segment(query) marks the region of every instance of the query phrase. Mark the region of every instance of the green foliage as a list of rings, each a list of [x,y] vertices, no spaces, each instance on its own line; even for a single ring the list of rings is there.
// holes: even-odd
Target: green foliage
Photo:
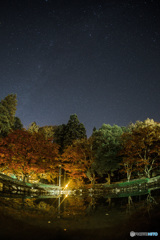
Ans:
[[[119,163],[121,162],[121,158],[117,155],[121,148],[120,136],[121,136],[123,132],[122,128],[116,125],[112,126],[108,124],[103,124],[101,128],[100,129],[95,131],[92,136],[94,140],[93,141],[93,150],[95,154],[95,160],[92,166],[92,168],[99,174],[97,175],[103,176],[104,174],[108,174],[108,181],[110,184],[110,178],[114,171],[118,169],[120,167]]]
[[[64,141],[64,145],[67,146],[71,145],[72,144],[74,140],[85,138],[86,138],[86,131],[84,125],[81,123],[80,123],[76,114],[72,114],[74,115],[71,115],[69,120],[66,126],[66,132]]]
[[[16,117],[14,119],[14,126],[11,128],[14,130],[19,130],[17,129],[22,130],[23,126],[22,122],[21,122],[20,118]]]
[[[9,120],[9,116],[8,112],[5,107],[0,104],[0,134],[1,136],[5,136],[9,131],[11,128]]]
[[[72,115],[71,115],[69,120],[67,124],[65,126],[65,124],[58,126],[55,132],[54,137],[55,142],[61,146],[61,151],[62,153],[65,147],[72,145],[73,141],[80,139],[86,138],[86,131],[84,125],[81,123],[80,123],[76,114]]]
[[[96,130],[96,127],[93,128],[93,134]]]
[[[36,123],[35,121],[31,123],[28,128],[28,132],[33,133],[38,133],[39,129],[39,127]]]
[[[60,147],[60,151],[62,154],[64,147],[64,141],[66,133],[66,125],[64,124],[60,125],[56,128],[54,135],[54,142],[56,142]]]
[[[0,135],[2,136],[6,136],[8,134],[9,130],[13,128],[15,119],[16,106],[17,106],[16,94],[11,94],[7,96],[0,102]]]
[[[5,99],[1,101],[2,106],[4,106],[8,112],[9,116],[9,120],[11,127],[14,125],[14,119],[16,111],[17,101],[16,97],[17,98],[16,94],[11,94],[7,96],[4,98]]]
[[[40,134],[44,135],[45,139],[53,139],[54,138],[54,134],[57,127],[58,126],[42,126],[44,127],[40,127],[38,131]]]

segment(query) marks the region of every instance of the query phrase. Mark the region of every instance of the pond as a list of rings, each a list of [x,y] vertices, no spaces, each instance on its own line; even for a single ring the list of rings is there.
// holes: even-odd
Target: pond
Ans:
[[[160,236],[160,191],[159,188],[142,194],[140,192],[133,196],[131,194],[126,197],[114,197],[112,198],[106,195],[85,194],[61,194],[58,196],[38,196],[40,197],[17,195],[5,195],[1,192],[0,201],[0,233],[1,239],[37,239],[41,240],[64,239],[85,240],[96,239],[131,239],[130,232],[157,232]],[[158,239],[158,237],[151,237],[154,238]],[[149,239],[146,236],[145,239]]]

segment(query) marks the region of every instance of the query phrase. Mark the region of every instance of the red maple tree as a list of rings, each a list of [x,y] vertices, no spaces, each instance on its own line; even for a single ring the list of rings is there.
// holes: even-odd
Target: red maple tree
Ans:
[[[50,174],[56,174],[58,170],[58,158],[59,150],[58,152],[59,147],[58,145],[47,140],[40,134],[36,133],[32,134],[24,130],[17,130],[12,132],[5,138],[1,139],[0,144],[0,166],[3,171],[8,173],[12,173],[19,178],[19,177],[24,181],[29,181],[29,177],[35,174],[43,174],[50,177]]]
[[[61,157],[62,166],[67,173],[68,177],[78,183],[83,182],[84,178],[88,177],[86,175],[87,170],[90,168],[93,159],[92,158],[92,152],[91,150],[89,141],[86,139],[83,139],[79,140],[75,140],[72,145],[65,149],[65,150]]]

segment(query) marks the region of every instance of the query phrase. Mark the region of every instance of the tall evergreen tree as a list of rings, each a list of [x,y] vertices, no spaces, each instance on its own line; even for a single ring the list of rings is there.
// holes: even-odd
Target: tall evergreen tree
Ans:
[[[9,120],[11,128],[13,125],[14,127],[14,119],[16,111],[17,101],[17,95],[15,94],[11,94],[7,96],[4,98],[5,99],[1,101],[2,106],[4,106],[8,112]]]
[[[62,153],[65,146],[64,147],[64,143],[66,132],[66,126],[67,125],[63,124],[58,126],[57,127],[54,134],[54,140],[52,140],[60,146],[59,152],[60,150],[60,153]]]
[[[16,94],[11,94],[7,96],[0,102],[0,134],[1,136],[5,136],[14,125],[15,115],[17,103]]]
[[[67,124],[63,124],[57,127],[56,131],[55,129],[54,140],[55,142],[60,145],[60,151],[63,152],[64,148],[68,147],[68,146],[72,145],[73,141],[79,139],[86,138],[86,132],[85,128],[83,124],[79,122],[78,118],[76,114],[72,114],[74,115],[71,115],[69,120]]]
[[[71,115],[69,120],[66,126],[66,132],[64,142],[64,146],[68,146],[72,144],[74,140],[85,138],[87,137],[86,134],[86,130],[83,124],[79,122],[78,118],[76,114],[72,114],[74,115]]]
[[[23,126],[22,122],[21,122],[20,118],[16,117],[14,119],[14,123],[13,130],[19,130],[17,129],[22,130]]]

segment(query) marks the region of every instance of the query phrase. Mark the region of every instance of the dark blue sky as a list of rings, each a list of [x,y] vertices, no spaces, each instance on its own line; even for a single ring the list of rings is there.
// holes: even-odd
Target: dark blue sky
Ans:
[[[143,121],[148,117],[160,122],[160,0],[154,0],[89,0],[72,1],[52,0],[1,0],[0,5],[0,95],[1,99],[11,93],[17,93],[18,100],[17,113],[25,127],[35,120],[39,126],[67,123],[70,115],[76,113],[80,121],[85,125],[89,137],[91,135],[93,127],[99,128],[104,123],[124,126],[137,120]]]

